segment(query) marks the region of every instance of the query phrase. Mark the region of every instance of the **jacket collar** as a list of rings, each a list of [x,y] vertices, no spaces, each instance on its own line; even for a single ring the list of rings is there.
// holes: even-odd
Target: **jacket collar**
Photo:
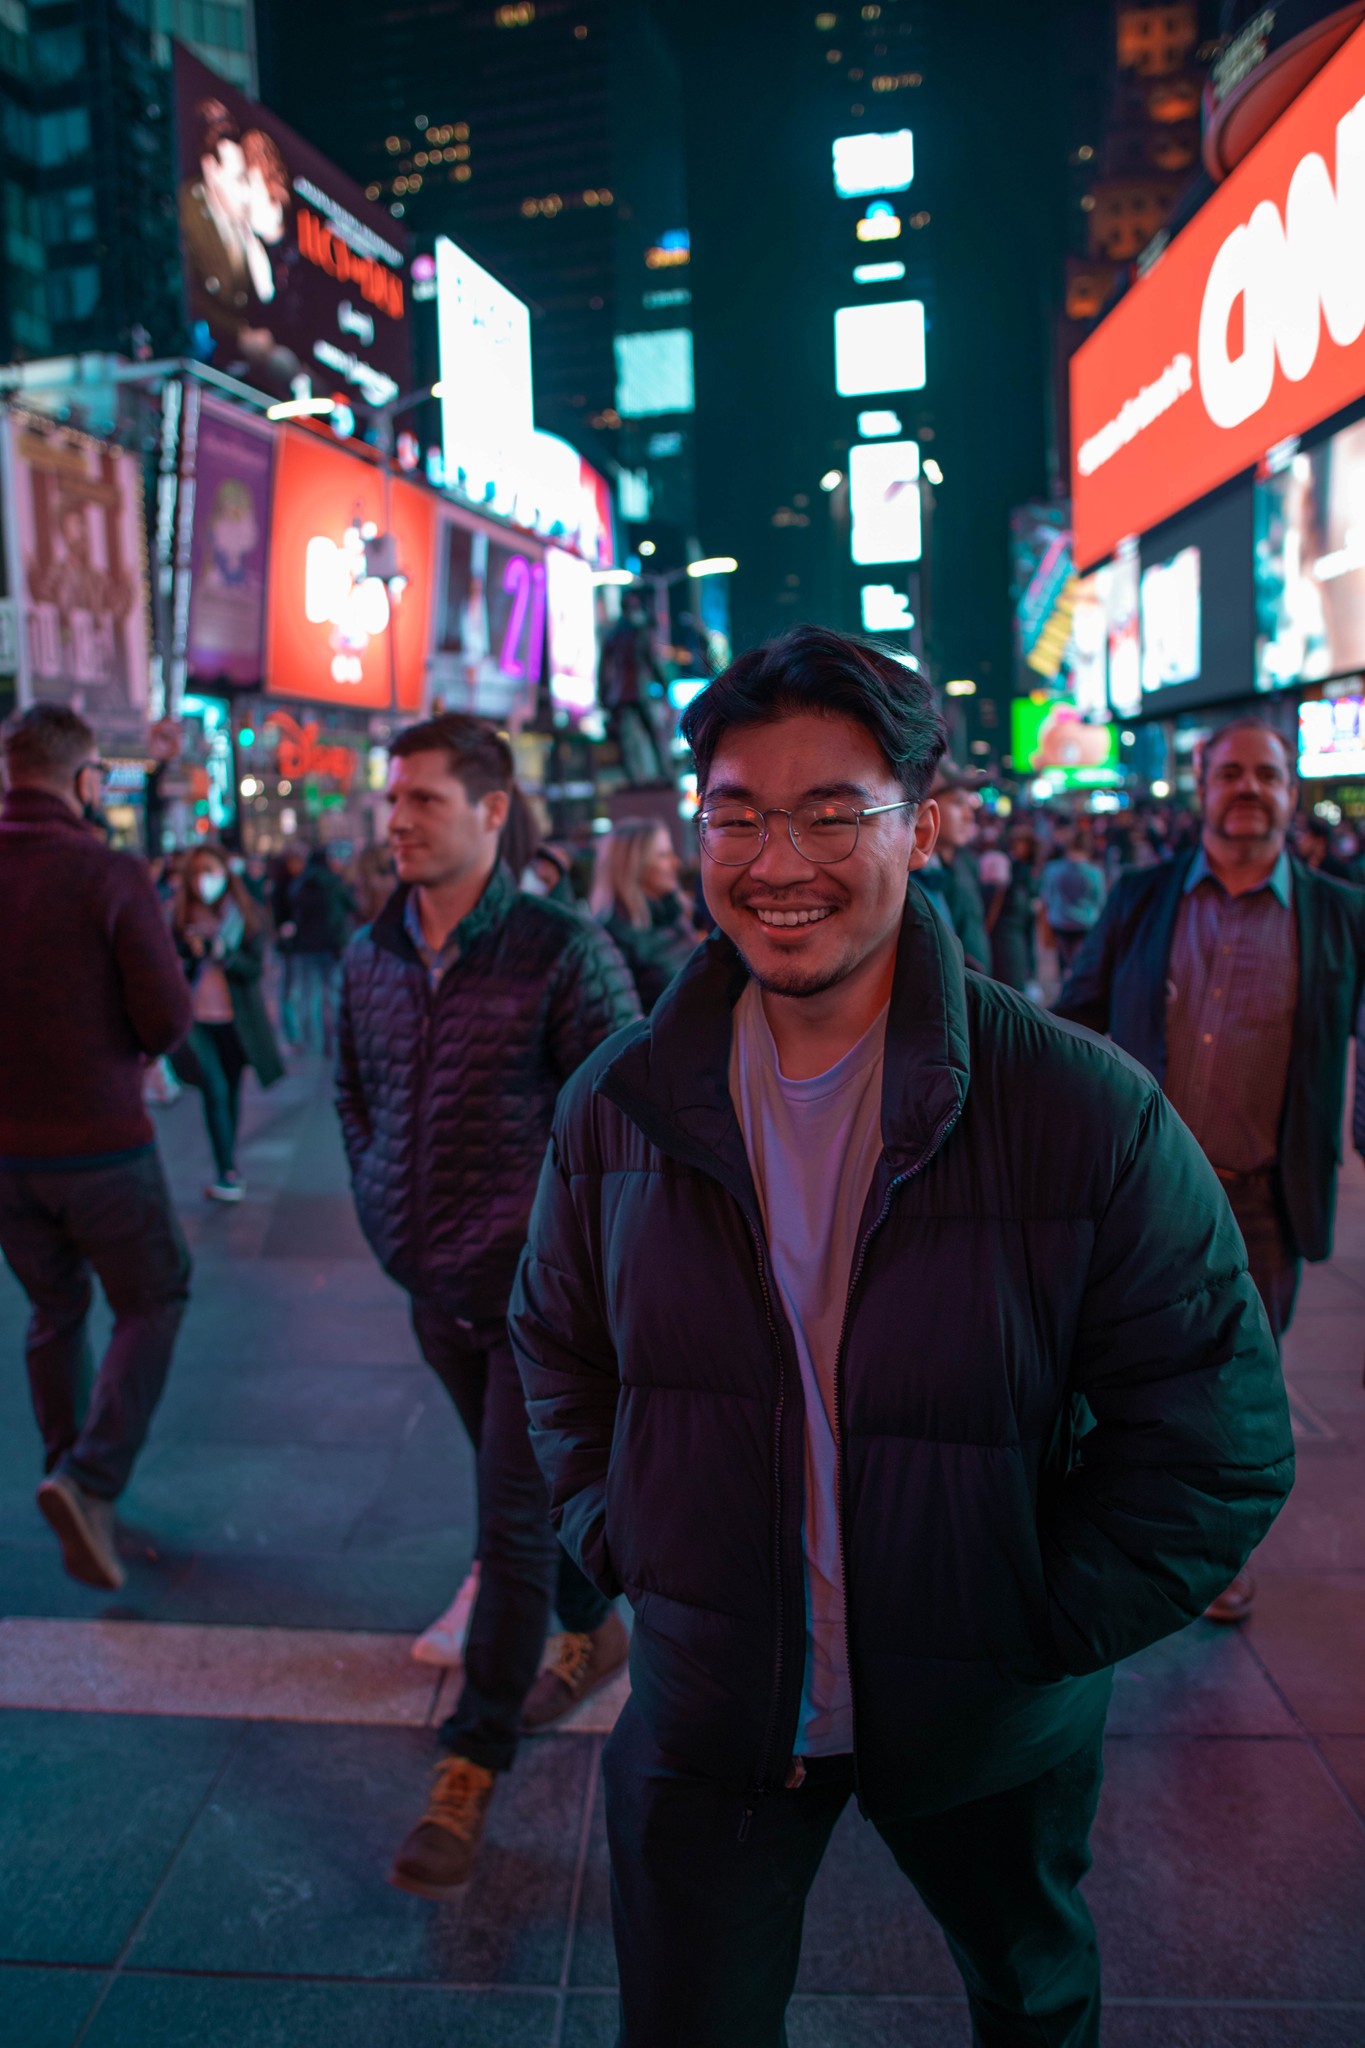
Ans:
[[[25,825],[40,824],[64,825],[78,832],[87,833],[87,828],[82,817],[73,812],[65,801],[54,793],[34,787],[16,787],[6,791],[0,823]]]
[[[655,1009],[647,1029],[634,1036],[599,1076],[595,1088],[617,1104],[662,1149],[717,1176],[749,1206],[753,1198],[752,1178],[729,1087],[733,1008],[749,977],[734,944],[716,931],[693,957]],[[893,1174],[911,1170],[926,1161],[965,1102],[969,1077],[965,973],[959,948],[935,911],[917,889],[909,889],[903,917],[888,1017],[881,1117],[884,1155]]]
[[[484,936],[500,925],[517,899],[518,888],[510,872],[501,861],[494,869],[482,894],[470,912],[457,926],[451,935],[461,957],[466,956]],[[420,959],[406,928],[406,907],[414,885],[400,884],[392,893],[374,921],[371,930],[373,943],[414,963]]]

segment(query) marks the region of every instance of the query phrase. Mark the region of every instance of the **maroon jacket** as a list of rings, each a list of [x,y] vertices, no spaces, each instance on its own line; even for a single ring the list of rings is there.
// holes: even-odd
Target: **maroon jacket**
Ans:
[[[99,1158],[152,1143],[154,1133],[142,1099],[143,1056],[169,1051],[187,1036],[192,1020],[190,993],[146,865],[139,857],[107,848],[56,795],[25,787],[9,792],[0,815],[0,1160]]]

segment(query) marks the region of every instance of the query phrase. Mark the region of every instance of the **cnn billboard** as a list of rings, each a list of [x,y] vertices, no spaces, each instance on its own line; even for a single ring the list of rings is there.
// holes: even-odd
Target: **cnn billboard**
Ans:
[[[1076,563],[1082,569],[1112,553],[1122,537],[1143,532],[1259,461],[1276,444],[1309,428],[1365,394],[1365,28],[1342,48],[1074,356],[1071,364],[1072,482]]]

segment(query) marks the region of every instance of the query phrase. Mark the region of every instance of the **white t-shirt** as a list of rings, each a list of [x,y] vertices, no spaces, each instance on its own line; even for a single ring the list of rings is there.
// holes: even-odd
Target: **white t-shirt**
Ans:
[[[854,1744],[839,1529],[839,1467],[835,1388],[835,1367],[863,1208],[881,1150],[880,1116],[886,1010],[842,1060],[822,1075],[795,1081],[782,1075],[758,985],[751,982],[735,1007],[730,1075],[731,1093],[753,1173],[777,1288],[793,1331],[805,1402],[805,1474],[806,1648],[797,1755],[847,1754]]]

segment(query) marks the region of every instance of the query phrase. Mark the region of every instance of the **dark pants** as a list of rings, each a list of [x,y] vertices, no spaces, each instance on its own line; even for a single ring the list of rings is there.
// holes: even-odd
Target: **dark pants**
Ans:
[[[56,1171],[0,1170],[0,1248],[32,1304],[25,1346],[33,1409],[44,1440],[46,1471],[62,1468],[90,1494],[112,1501],[125,1489],[163,1388],[178,1327],[189,1295],[190,1261],[155,1149],[117,1165]],[[112,1336],[93,1383],[87,1325],[94,1271],[115,1314]]]
[[[1089,935],[1089,929],[1059,928],[1053,925],[1052,930],[1056,955],[1059,968],[1064,975],[1070,972],[1076,958]]]
[[[467,1327],[429,1301],[414,1297],[411,1316],[421,1351],[452,1398],[476,1452],[480,1582],[464,1656],[464,1685],[455,1710],[439,1730],[443,1745],[488,1770],[508,1770],[515,1756],[520,1712],[538,1670],[553,1602],[566,1630],[587,1634],[605,1621],[611,1605],[560,1547],[550,1523],[546,1482],[532,1453],[522,1385],[503,1326]]]
[[[1249,1269],[1262,1300],[1278,1347],[1291,1324],[1303,1263],[1290,1246],[1282,1216],[1276,1176],[1272,1173],[1238,1176],[1219,1173],[1246,1245]]]
[[[335,1049],[336,1010],[340,978],[339,955],[333,952],[299,951],[292,955],[290,961],[296,1040],[305,1051],[330,1057]]]
[[[172,1058],[172,1066],[180,1080],[201,1092],[206,1125],[219,1180],[235,1170],[241,1077],[248,1063],[235,1026],[229,1023],[215,1024],[195,1023],[187,1041]]]
[[[622,2017],[618,2048],[786,2048],[784,2013],[796,1978],[805,1901],[836,1822],[853,1789],[850,1758],[814,1760],[803,1786],[759,1799],[746,1841],[740,1842],[741,1796],[673,1766],[657,1751],[636,1706],[628,1702],[604,1751],[603,1765]],[[879,1833],[941,1927],[964,1979],[978,2048],[1096,2048],[1099,2041],[1099,1963],[1093,1923],[1077,1888],[1090,1863],[1088,1843],[1102,1778],[1102,1729],[1061,1766],[1014,1790],[925,1817],[877,1823]]]
[[[670,771],[652,714],[646,702],[632,700],[613,707],[608,714],[612,736],[620,751],[623,766],[630,780],[668,779]]]

